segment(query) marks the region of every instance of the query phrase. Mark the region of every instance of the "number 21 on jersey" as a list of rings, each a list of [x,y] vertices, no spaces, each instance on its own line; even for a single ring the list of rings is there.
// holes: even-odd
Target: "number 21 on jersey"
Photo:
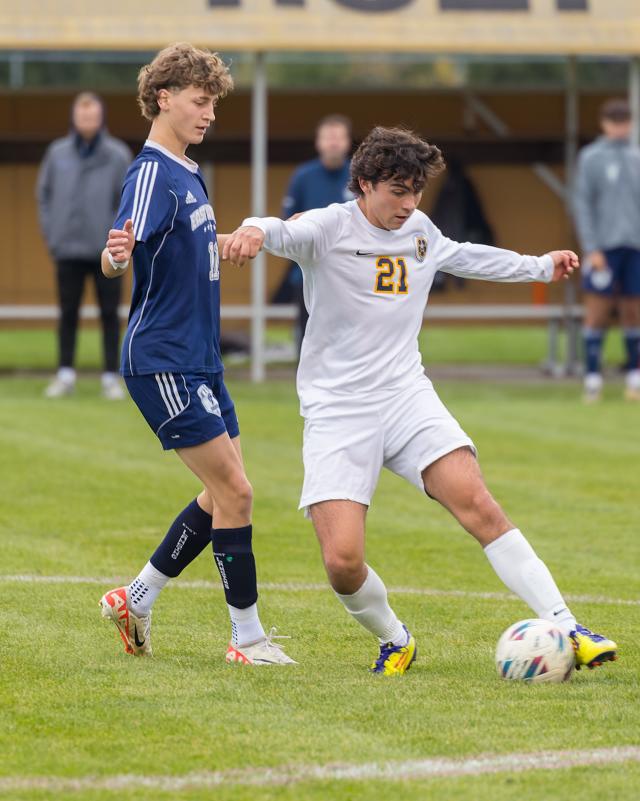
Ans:
[[[407,270],[405,260],[402,258],[379,257],[376,262],[376,268],[377,272],[374,292],[381,294],[408,294]]]

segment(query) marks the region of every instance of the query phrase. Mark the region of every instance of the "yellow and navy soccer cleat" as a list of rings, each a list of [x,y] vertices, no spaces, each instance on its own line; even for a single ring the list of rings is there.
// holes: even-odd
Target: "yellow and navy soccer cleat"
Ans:
[[[617,644],[602,635],[597,634],[578,624],[570,636],[575,652],[575,666],[578,671],[583,665],[591,669],[599,666],[608,661],[615,661],[617,657]]]
[[[410,669],[417,656],[417,648],[415,639],[403,625],[403,627],[408,637],[407,645],[401,646],[397,646],[390,642],[380,645],[380,653],[376,661],[372,664],[370,669],[372,673],[388,676],[401,675]]]

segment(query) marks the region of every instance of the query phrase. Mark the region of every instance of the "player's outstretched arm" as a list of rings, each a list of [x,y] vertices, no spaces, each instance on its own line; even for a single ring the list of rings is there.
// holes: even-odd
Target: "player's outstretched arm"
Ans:
[[[316,263],[337,239],[340,233],[343,217],[340,206],[334,205],[327,208],[311,210],[299,215],[294,219],[285,221],[275,217],[253,217],[245,219],[242,226],[232,233],[223,250],[222,258],[227,258],[235,264],[241,265],[255,256],[262,247],[271,254],[296,261],[302,266]]]
[[[578,257],[573,251],[567,250],[552,251],[541,256],[525,255],[501,248],[477,244],[456,242],[443,236],[439,230],[433,226],[431,239],[433,257],[438,269],[462,278],[502,282],[550,282],[569,277],[580,266]]]
[[[551,279],[552,282],[564,279],[569,279],[575,270],[579,268],[580,264],[579,259],[576,253],[570,250],[561,250],[559,251],[553,251],[548,254],[553,260],[554,267]]]
[[[127,219],[122,230],[112,228],[109,232],[106,246],[102,253],[101,260],[101,269],[106,278],[112,278],[120,276],[125,272],[129,265],[131,257],[135,244],[135,238],[133,230],[133,223],[131,219]]]

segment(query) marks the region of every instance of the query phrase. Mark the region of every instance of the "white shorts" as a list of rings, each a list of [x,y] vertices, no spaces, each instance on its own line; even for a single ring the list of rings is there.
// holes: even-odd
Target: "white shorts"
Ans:
[[[425,377],[386,401],[364,402],[359,398],[342,400],[305,420],[303,446],[304,481],[299,508],[307,509],[312,504],[327,500],[351,500],[369,506],[383,466],[410,482],[424,493],[422,474],[425,468],[441,457],[461,447],[468,447],[476,454],[475,446],[440,400],[429,379]]]

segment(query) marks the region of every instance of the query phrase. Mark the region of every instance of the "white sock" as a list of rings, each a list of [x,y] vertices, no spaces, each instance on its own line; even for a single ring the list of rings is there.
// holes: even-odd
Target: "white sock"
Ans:
[[[265,638],[265,633],[258,615],[257,604],[254,604],[249,607],[242,609],[227,604],[231,620],[232,628],[232,645],[240,647],[255,643]]]
[[[58,379],[64,383],[71,384],[75,383],[76,379],[76,372],[74,368],[66,367],[59,367],[57,374]]]
[[[348,595],[336,594],[347,610],[361,625],[377,637],[381,643],[391,642],[395,645],[404,646],[408,642],[407,633],[388,603],[386,587],[380,578],[371,567],[367,565],[367,577],[359,589],[353,594]]]
[[[626,384],[627,388],[634,390],[640,390],[640,369],[631,369],[626,374]]]
[[[119,374],[114,372],[103,372],[101,378],[101,382],[103,386],[107,386],[111,385],[115,383],[119,383]]]
[[[485,553],[496,573],[508,588],[522,599],[535,613],[538,617],[554,622],[561,630],[568,634],[576,628],[576,621],[566,604],[549,570],[539,558],[519,529],[512,529],[484,548]]]
[[[133,580],[129,586],[129,594],[130,610],[137,616],[145,616],[149,614],[156,599],[170,578],[156,569],[149,561],[143,568],[137,577]]]

